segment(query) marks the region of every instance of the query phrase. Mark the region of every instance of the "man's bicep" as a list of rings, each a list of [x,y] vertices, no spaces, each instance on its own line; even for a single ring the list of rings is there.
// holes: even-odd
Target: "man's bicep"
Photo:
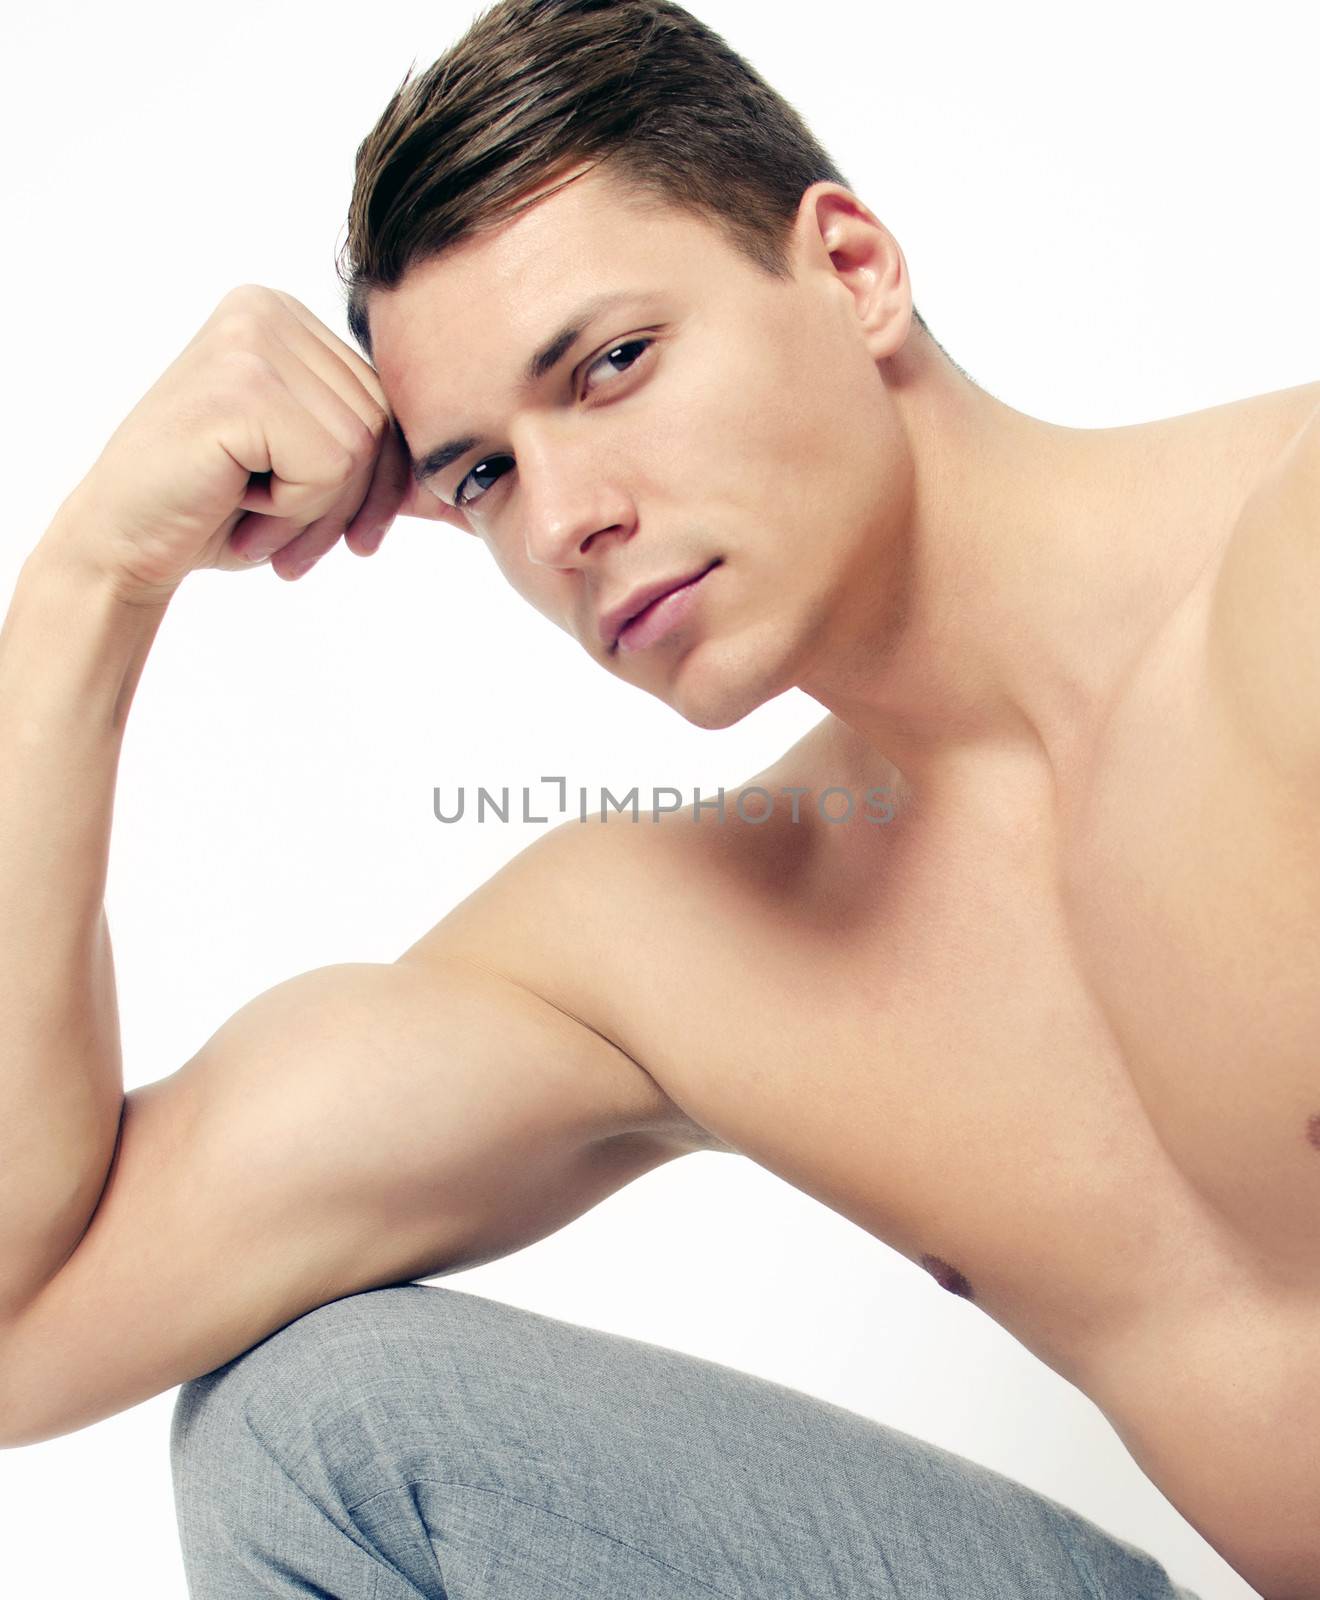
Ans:
[[[601,1089],[612,1080],[600,1053],[613,1048],[521,987],[455,959],[416,966],[347,964],[300,975],[260,995],[227,1021],[174,1075],[129,1092],[107,1185],[85,1235],[65,1265],[3,1336],[3,1444],[29,1443],[75,1430],[216,1368],[316,1306],[361,1290],[440,1274],[503,1256],[555,1231],[637,1175],[684,1151],[677,1143],[620,1129],[619,1109]]]

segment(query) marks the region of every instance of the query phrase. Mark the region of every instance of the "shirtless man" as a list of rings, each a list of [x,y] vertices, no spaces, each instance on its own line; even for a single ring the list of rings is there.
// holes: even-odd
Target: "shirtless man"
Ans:
[[[1080,431],[1024,416],[973,385],[918,322],[899,244],[848,186],[827,177],[804,184],[785,236],[789,274],[767,273],[710,216],[642,199],[621,162],[567,139],[512,191],[520,207],[359,295],[366,362],[288,295],[250,285],[231,293],[117,433],[25,563],[0,640],[8,1131],[0,1165],[4,1443],[50,1439],[213,1371],[328,1301],[494,1259],[553,1231],[641,1173],[693,1149],[728,1149],[757,1161],[928,1268],[1095,1401],[1143,1469],[1189,1521],[1268,1600],[1320,1597],[1320,838],[1313,799],[1320,774],[1320,382],[1139,426]],[[609,670],[704,728],[723,728],[795,684],[829,714],[749,784],[776,804],[637,824],[616,817],[552,828],[390,965],[344,964],[301,975],[256,998],[174,1075],[123,1094],[103,886],[116,762],[129,705],[168,598],[195,567],[243,568],[261,550],[285,579],[343,537],[358,554],[395,514],[437,517],[485,543],[511,585]],[[394,101],[359,158],[354,244],[395,130],[425,106]],[[810,799],[833,785],[859,797],[851,823],[829,823]],[[618,637],[648,588],[701,580]],[[894,798],[885,826],[867,820],[859,798],[877,788]],[[373,1098],[354,1094],[369,1051]]]

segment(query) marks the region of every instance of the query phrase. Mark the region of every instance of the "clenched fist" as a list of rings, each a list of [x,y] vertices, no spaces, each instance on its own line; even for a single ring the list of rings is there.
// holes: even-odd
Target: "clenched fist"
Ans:
[[[241,571],[268,557],[280,577],[295,578],[343,537],[356,554],[369,554],[396,515],[443,520],[471,532],[467,520],[412,480],[404,442],[388,409],[375,371],[292,296],[263,286],[244,285],[227,293],[204,325],[122,423],[67,503],[76,505],[81,554],[103,571],[126,600],[166,600],[189,572],[202,566]]]

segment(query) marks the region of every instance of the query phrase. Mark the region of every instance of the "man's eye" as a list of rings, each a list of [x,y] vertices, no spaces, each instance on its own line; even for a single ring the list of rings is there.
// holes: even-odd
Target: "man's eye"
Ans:
[[[509,460],[509,457],[492,457],[479,462],[464,478],[455,492],[454,503],[456,508],[463,509],[469,507],[481,498],[481,493],[474,498],[466,494],[467,485],[476,477],[489,473],[492,469],[492,463]],[[485,491],[485,486],[482,486],[482,495]]]
[[[587,370],[588,375],[604,362],[611,361],[621,352],[626,351],[637,350],[639,354],[634,357],[623,370],[629,370],[636,361],[640,359],[640,353],[652,345],[656,341],[646,338],[639,338],[625,341],[613,347],[589,366]]]
[[[454,506],[459,509],[469,508],[481,499],[490,485],[476,485],[479,491],[475,496],[467,492],[469,484],[475,479],[491,473],[494,463],[510,461],[511,457],[498,456],[483,459],[466,475],[455,491]],[[655,341],[649,338],[639,338],[625,341],[616,345],[591,364],[587,371],[587,377],[605,362],[612,362],[623,352],[636,352],[622,370],[626,372],[639,360],[641,356]]]

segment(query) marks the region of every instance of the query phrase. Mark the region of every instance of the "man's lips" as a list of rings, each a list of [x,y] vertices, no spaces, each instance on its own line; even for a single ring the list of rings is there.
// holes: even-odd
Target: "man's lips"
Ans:
[[[702,567],[680,575],[641,586],[631,592],[622,603],[601,614],[598,619],[599,637],[611,652],[615,650],[622,631],[659,600],[703,576],[719,563],[718,559]]]

